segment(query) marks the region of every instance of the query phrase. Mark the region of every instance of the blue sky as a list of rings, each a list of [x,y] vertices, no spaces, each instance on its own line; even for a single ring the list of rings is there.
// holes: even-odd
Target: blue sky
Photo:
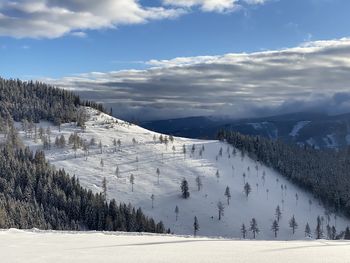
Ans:
[[[95,100],[113,108],[115,115],[122,118],[143,120],[205,115],[228,115],[235,118],[256,117],[301,111],[322,111],[331,114],[350,112],[350,1],[346,0],[142,0],[0,0],[0,75],[7,78],[36,79],[78,92],[83,98]]]
[[[184,14],[175,18],[154,20],[139,24],[118,25],[115,29],[100,28],[93,30],[80,30],[86,34],[83,38],[68,33],[58,37],[51,38],[43,37],[32,39],[27,36],[16,38],[3,33],[0,39],[0,74],[5,77],[34,78],[46,77],[59,78],[74,74],[95,71],[105,72],[123,69],[138,69],[148,67],[143,62],[153,59],[171,59],[177,57],[182,57],[260,51],[265,49],[270,50],[296,46],[305,41],[335,39],[349,36],[350,21],[349,17],[350,1],[344,0],[270,0],[262,4],[250,5],[243,3],[239,10],[228,12],[202,11],[200,6],[194,6]],[[160,1],[149,0],[139,2],[144,6],[162,6]]]

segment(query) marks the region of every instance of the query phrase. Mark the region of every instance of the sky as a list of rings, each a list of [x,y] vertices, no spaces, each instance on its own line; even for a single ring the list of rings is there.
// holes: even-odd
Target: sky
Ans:
[[[22,0],[12,1],[0,0],[0,73],[1,77],[41,80],[78,92],[83,97],[105,103],[107,107],[113,107],[114,114],[122,118],[143,120],[172,118],[203,115],[225,115],[237,118],[265,116],[302,110],[316,110],[336,114],[350,111],[349,77],[350,63],[350,21],[349,17],[350,1],[346,0],[123,0]]]

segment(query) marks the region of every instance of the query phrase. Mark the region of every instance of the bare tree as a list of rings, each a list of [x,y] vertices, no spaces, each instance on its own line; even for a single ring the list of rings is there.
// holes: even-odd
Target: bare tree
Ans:
[[[194,226],[193,224],[194,230],[194,235],[196,238],[197,233],[199,230],[199,225],[197,217],[195,215],[194,220]]]
[[[156,171],[157,177],[157,184],[159,185],[160,174],[160,170],[158,167]]]
[[[176,221],[178,220],[179,210],[178,206],[175,207]]]
[[[224,214],[224,206],[222,202],[220,200],[217,204],[218,212],[218,217],[220,221],[221,219]]]
[[[117,177],[118,179],[119,177],[120,171],[119,170],[119,166],[117,165],[115,172],[115,173]]]
[[[130,181],[132,188],[132,193],[133,191],[134,187],[133,189],[135,178],[133,174],[131,174],[130,177]]]
[[[114,148],[114,152],[118,151],[117,150],[117,141],[114,137],[113,142]]]
[[[103,150],[103,148],[101,140],[100,140],[99,144],[100,154],[102,154]]]
[[[202,181],[199,175],[198,175],[195,180],[196,182],[197,187],[198,191],[200,191],[202,186]]]
[[[155,197],[153,193],[151,196],[152,206],[152,210],[154,207],[154,201]]]
[[[230,205],[230,203],[231,195],[229,186],[227,186],[225,190],[224,196],[225,195],[227,199],[227,204]]]
[[[103,172],[104,163],[103,159],[101,157],[100,161],[100,165]]]

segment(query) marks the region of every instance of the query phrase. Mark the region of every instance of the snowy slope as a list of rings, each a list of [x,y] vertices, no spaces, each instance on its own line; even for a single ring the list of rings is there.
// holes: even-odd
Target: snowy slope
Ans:
[[[298,135],[300,130],[304,128],[307,125],[311,123],[311,121],[299,121],[293,128],[289,135],[293,137],[299,136]]]
[[[239,150],[234,157],[232,147],[219,141],[207,141],[179,138],[175,138],[174,142],[167,145],[152,141],[155,134],[159,139],[159,135],[134,125],[129,124],[88,108],[89,118],[85,132],[73,124],[62,125],[60,133],[57,127],[51,127],[51,141],[58,135],[63,134],[68,142],[69,135],[73,132],[79,132],[79,136],[89,141],[94,137],[97,143],[101,140],[103,147],[102,155],[98,145],[91,148],[87,160],[84,156],[83,150],[79,149],[75,155],[71,145],[59,150],[54,146],[46,152],[47,157],[51,164],[58,168],[63,168],[72,175],[74,174],[79,178],[82,185],[96,192],[102,191],[102,178],[106,177],[108,184],[108,198],[115,198],[119,201],[129,203],[143,209],[146,214],[164,222],[176,234],[192,234],[194,216],[198,217],[200,228],[199,235],[231,237],[241,237],[240,229],[243,222],[248,228],[251,218],[256,218],[260,231],[257,239],[274,239],[271,229],[277,204],[281,207],[282,216],[278,238],[284,240],[304,238],[305,224],[309,223],[313,233],[316,226],[316,216],[324,216],[324,230],[328,219],[325,215],[325,209],[313,197],[302,190],[294,186],[274,171],[255,162],[247,157],[242,158]],[[330,226],[335,225],[337,229],[343,231],[349,222],[339,215],[330,214]],[[189,181],[191,197],[186,200],[180,197],[180,183],[183,177]],[[225,203],[225,213],[221,221],[218,220],[217,203],[220,200]],[[294,214],[299,227],[293,236],[288,221]],[[35,143],[32,139],[26,138],[22,132],[25,143],[34,149],[43,147],[40,142]],[[247,199],[243,191],[244,181],[249,182],[253,190]],[[224,194],[226,186],[230,186],[232,198],[228,207]],[[198,191],[194,180],[199,174],[203,183],[202,189]],[[121,139],[121,148],[116,151],[112,143],[113,139]],[[133,193],[129,179],[132,173],[136,179]],[[177,205],[179,209],[179,217],[176,222],[174,210]],[[206,149],[200,157],[199,152],[203,145]],[[160,171],[159,184],[157,182],[157,167]],[[181,150],[184,144],[187,150],[186,156]],[[192,157],[191,151],[192,145],[195,145],[195,152]],[[152,193],[155,197],[153,209],[151,198]],[[220,148],[223,148],[223,156],[219,156]],[[115,172],[117,165],[119,169],[119,177]],[[40,123],[44,127],[51,125],[47,123]],[[221,175],[217,181],[216,171]],[[281,185],[286,185],[286,189],[282,190]],[[137,143],[131,142],[134,137]],[[267,174],[263,181],[263,173]],[[103,159],[104,167],[100,166]],[[175,145],[175,152],[171,149]],[[248,237],[253,237],[249,232]],[[243,173],[247,175],[243,178]]]
[[[310,263],[328,262],[337,263],[348,262],[350,255],[349,242],[341,241],[327,241],[323,240],[315,241],[244,241],[221,239],[198,238],[152,235],[138,235],[118,233],[81,232],[77,233],[59,232],[28,232],[12,229],[7,231],[0,231],[0,252],[2,256],[1,261],[5,263],[24,262],[29,263],[33,262],[38,263],[64,263],[73,262],[77,263],[132,262],[157,263],[157,262],[180,263],[192,262],[211,263],[215,262],[226,263],[236,262],[241,263],[278,263],[282,262],[287,263],[297,262]]]

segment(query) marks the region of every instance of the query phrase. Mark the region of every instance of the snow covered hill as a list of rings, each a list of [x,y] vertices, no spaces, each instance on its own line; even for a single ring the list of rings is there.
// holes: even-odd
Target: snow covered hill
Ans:
[[[305,238],[304,230],[308,222],[313,236],[316,225],[316,217],[321,215],[323,231],[326,235],[326,225],[335,226],[339,233],[350,223],[344,217],[327,212],[321,204],[309,194],[296,187],[274,171],[248,158],[229,145],[218,141],[209,141],[180,138],[175,137],[173,142],[163,143],[159,141],[160,134],[155,133],[88,108],[88,120],[84,130],[74,124],[64,124],[59,128],[47,123],[40,123],[46,132],[48,126],[53,147],[45,152],[49,162],[57,168],[63,168],[69,173],[78,177],[82,185],[96,192],[101,192],[104,176],[107,181],[107,198],[114,198],[119,201],[129,203],[136,207],[141,207],[146,214],[160,220],[176,234],[193,234],[193,217],[198,217],[200,228],[198,234],[206,236],[241,237],[241,227],[243,222],[248,229],[252,218],[256,219],[260,230],[257,239],[275,239],[271,226],[275,218],[275,209],[279,205],[282,213],[277,239],[285,240]],[[43,149],[43,144],[38,138],[35,143],[34,135],[21,131],[24,142],[33,149]],[[91,145],[88,150],[68,145],[69,136],[76,132],[81,140]],[[190,199],[181,199],[180,183],[184,177],[189,182]],[[63,135],[68,144],[63,148],[54,146],[55,138]],[[223,219],[218,221],[218,210],[217,205],[220,200],[225,206]],[[294,236],[289,225],[289,221],[294,214],[298,227]],[[251,192],[247,197],[244,192],[244,186],[247,181],[251,187]],[[228,185],[231,195],[229,206],[224,192]],[[199,192],[196,183],[197,176],[203,184]],[[175,212],[176,205],[179,210],[177,219]],[[248,232],[247,237],[252,239],[252,233]],[[129,181],[134,176],[134,185]],[[115,144],[120,140],[121,146]],[[182,152],[186,147],[186,155]]]
[[[315,241],[243,241],[223,239],[197,238],[155,235],[141,235],[129,233],[67,232],[55,232],[21,231],[12,229],[5,231],[0,231],[0,244],[1,262],[8,263],[21,262],[50,263],[66,263],[70,262],[81,263],[134,262],[155,263],[159,262],[178,263],[196,262],[207,263],[217,262],[224,263],[233,262],[242,263],[246,262],[253,263],[290,263],[294,262],[313,263],[325,262],[340,263],[346,262],[350,256],[349,242],[343,241],[327,241],[323,240]]]

